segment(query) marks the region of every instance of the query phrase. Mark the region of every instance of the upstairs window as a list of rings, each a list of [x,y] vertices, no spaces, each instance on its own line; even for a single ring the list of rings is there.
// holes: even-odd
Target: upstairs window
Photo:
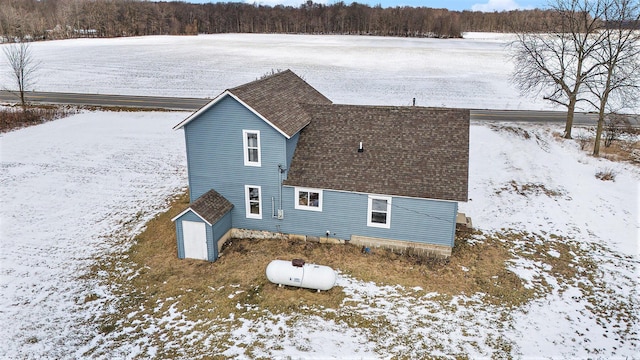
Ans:
[[[295,188],[295,209],[306,210],[318,211],[322,211],[322,190],[318,189],[302,188]]]
[[[245,200],[246,216],[247,218],[262,219],[261,196],[261,187],[252,185],[245,185]]]
[[[261,166],[260,132],[258,130],[243,130],[243,139],[244,161],[244,166]]]
[[[368,213],[367,226],[373,227],[386,228],[390,228],[391,212],[391,206],[392,198],[384,196],[376,196],[370,195],[368,198]]]

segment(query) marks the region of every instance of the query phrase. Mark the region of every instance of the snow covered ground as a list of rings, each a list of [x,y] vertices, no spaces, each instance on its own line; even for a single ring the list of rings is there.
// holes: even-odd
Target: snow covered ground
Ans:
[[[33,43],[33,55],[42,62],[35,88],[42,91],[199,97],[214,97],[227,88],[250,81],[274,69],[291,69],[336,103],[388,105],[410,105],[415,97],[417,105],[501,109],[552,109],[548,103],[522,98],[509,82],[511,64],[505,47],[510,37],[501,34],[471,33],[464,39],[425,39],[351,36],[240,34],[185,36],[161,36],[111,39],[81,39]]]
[[[540,276],[546,277],[554,286],[551,294],[515,313],[509,337],[517,344],[517,354],[527,357],[551,357],[574,358],[602,357],[607,358],[640,358],[640,312],[639,308],[640,250],[640,168],[626,163],[617,163],[588,156],[576,142],[558,140],[547,126],[502,124],[497,126],[472,126],[470,152],[470,202],[460,205],[460,210],[473,217],[474,225],[484,230],[499,231],[504,228],[531,233],[551,246],[550,256],[559,257],[560,253],[552,249],[555,243],[575,242],[581,245],[599,267],[595,274],[602,279],[602,283],[584,278],[564,289],[553,280],[554,269],[547,265],[524,260],[515,262],[512,270],[525,280]],[[594,311],[594,303],[614,309],[616,298],[627,304],[633,316],[614,311],[605,318],[606,311]],[[601,181],[594,176],[598,171],[612,171],[616,176],[615,181]],[[626,328],[627,338],[611,334],[619,327]],[[590,294],[580,283],[591,283],[597,294]],[[585,129],[577,129],[577,135]]]
[[[247,358],[246,345],[258,341],[265,344],[257,356],[305,358],[376,358],[468,355],[472,357],[639,358],[640,341],[638,287],[640,210],[640,170],[637,166],[589,157],[573,142],[558,140],[546,125],[471,125],[470,201],[460,207],[488,237],[504,228],[531,234],[533,241],[546,248],[550,260],[563,256],[561,242],[576,244],[585,251],[574,255],[597,265],[593,268],[575,262],[584,277],[562,282],[551,265],[522,256],[527,244],[514,244],[514,261],[509,267],[532,286],[548,286],[548,294],[520,308],[510,309],[484,304],[482,293],[456,297],[447,305],[420,289],[380,286],[341,275],[339,282],[346,294],[344,313],[362,314],[380,323],[385,332],[367,333],[319,316],[294,319],[278,316],[242,319],[242,327],[202,330],[202,324],[189,324],[171,307],[144,326],[143,337],[124,341],[129,335],[117,331],[104,336],[86,324],[99,316],[84,305],[88,295],[109,291],[84,279],[96,258],[123,244],[108,243],[114,231],[130,239],[151,216],[164,208],[168,197],[187,185],[183,135],[170,129],[188,114],[182,113],[132,113],[86,112],[64,119],[0,135],[0,325],[0,358],[79,358],[88,351],[106,358],[154,357],[161,341],[163,346],[188,348],[191,342],[208,345],[205,353]],[[245,35],[78,40],[33,44],[37,54],[48,59],[42,66],[49,72],[38,81],[38,90],[196,96],[216,96],[222,89],[241,84],[273,68],[291,68],[334,101],[364,104],[409,104],[412,97],[418,97],[418,104],[494,108],[538,108],[542,105],[519,98],[506,82],[508,63],[501,59],[503,38],[477,34],[471,40],[383,39],[369,37]],[[215,331],[228,331],[231,345],[223,348],[215,340]],[[608,169],[616,173],[615,181],[598,181],[594,173]],[[182,343],[166,333],[187,334]]]
[[[591,283],[586,277],[571,285],[555,286],[550,294],[517,310],[503,309],[482,303],[482,294],[456,298],[446,306],[418,289],[405,289],[366,283],[344,276],[339,279],[349,302],[359,304],[342,310],[365,314],[391,327],[395,334],[377,337],[320,317],[299,318],[284,332],[282,324],[292,320],[281,316],[242,319],[243,326],[231,329],[231,347],[221,350],[213,340],[210,347],[230,357],[247,357],[243,344],[266,343],[262,355],[269,357],[356,358],[466,354],[476,357],[497,356],[496,343],[509,345],[506,354],[525,357],[635,357],[640,343],[638,336],[638,183],[640,172],[635,166],[594,159],[579,151],[574,143],[558,141],[545,126],[508,127],[474,124],[471,129],[470,202],[462,206],[478,228],[489,231],[504,228],[531,232],[553,246],[555,234],[594,247],[593,258],[600,266],[599,302],[623,307],[604,320],[581,285]],[[1,200],[2,241],[0,245],[0,322],[4,324],[0,352],[8,358],[31,357],[76,358],[90,350],[95,354],[115,352],[118,356],[153,356],[158,332],[188,333],[190,339],[213,337],[212,333],[192,330],[197,324],[184,323],[179,314],[160,314],[148,331],[148,338],[118,341],[119,332],[106,337],[81,324],[98,316],[82,306],[85,296],[98,290],[78,276],[88,273],[92,260],[121,244],[109,244],[107,234],[124,231],[132,237],[148,217],[163,208],[166,198],[186,185],[182,133],[169,130],[185,113],[111,113],[87,112],[57,121],[5,134],[0,137],[2,147]],[[511,266],[524,280],[542,276],[553,284],[553,269],[524,259]],[[594,173],[603,168],[613,169],[617,174],[615,183],[597,180]],[[414,339],[412,347],[393,342],[398,335]],[[522,195],[527,183],[540,185]]]
[[[142,221],[163,208],[169,195],[185,186],[186,172],[183,136],[170,128],[185,117],[185,113],[87,113],[0,135],[1,172],[0,178],[0,322],[3,328],[0,334],[0,358],[72,358],[85,340],[92,337],[91,332],[79,326],[90,315],[76,311],[91,285],[77,278],[88,272],[95,258],[111,250],[114,245],[106,242],[107,236],[122,229],[140,231],[125,225],[133,220],[138,228]]]
[[[505,226],[504,220],[511,227],[531,232],[544,231],[558,235],[574,237],[584,241],[602,242],[616,252],[636,256],[640,254],[638,211],[640,168],[632,165],[589,156],[584,151],[580,151],[577,142],[562,142],[554,141],[547,126],[538,127],[531,125],[521,129],[507,125],[495,127],[472,127],[472,141],[470,147],[470,201],[460,205],[460,211],[472,214],[474,222],[487,230],[499,230]],[[604,182],[594,177],[597,172],[606,170],[618,174],[613,182]],[[522,188],[528,184],[532,185],[528,195],[512,196],[507,193],[516,185],[523,194],[528,192]],[[577,128],[574,136],[578,137],[586,130]]]

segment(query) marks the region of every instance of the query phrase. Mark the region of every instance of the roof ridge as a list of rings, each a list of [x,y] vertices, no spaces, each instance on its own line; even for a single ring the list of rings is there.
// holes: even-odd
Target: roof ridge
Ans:
[[[323,107],[334,107],[336,108],[341,107],[345,108],[366,109],[394,110],[392,109],[411,110],[413,109],[418,110],[441,111],[458,110],[469,110],[466,108],[444,107],[433,106],[405,105],[380,105],[358,104],[343,104],[339,103],[323,104],[317,104],[311,103],[304,105]]]
[[[310,120],[310,116],[301,105],[311,103],[332,103],[329,99],[291,70],[285,70],[227,90],[179,124],[174,129],[183,127],[226,96],[230,96],[240,103],[287,138],[289,138],[306,126]]]
[[[286,69],[263,77],[252,81],[247,83],[245,83],[235,87],[227,89],[227,90],[231,92],[234,90],[251,86],[253,86],[258,83],[273,79],[274,78],[288,73],[292,73],[295,74],[292,70],[288,69]]]
[[[433,109],[422,107],[390,107],[351,105],[344,106],[336,105],[318,106],[310,104],[311,123],[301,131],[284,185],[376,194],[457,201],[468,201],[468,165],[469,109]]]

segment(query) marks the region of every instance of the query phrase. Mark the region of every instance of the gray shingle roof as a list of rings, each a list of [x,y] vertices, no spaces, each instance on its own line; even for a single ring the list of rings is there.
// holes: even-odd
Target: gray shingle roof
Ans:
[[[414,107],[395,107],[336,105],[315,106],[311,105],[305,107],[312,117],[310,124],[302,129],[285,184],[306,187],[459,201],[468,201],[469,129],[469,110]],[[364,150],[361,154],[357,151],[361,140]]]
[[[211,224],[215,224],[224,215],[233,208],[233,204],[231,203],[219,193],[212,189],[207,192],[194,201],[189,207],[208,222]]]
[[[296,133],[310,122],[310,116],[305,112],[302,104],[331,104],[330,100],[320,93],[290,70],[285,71],[230,89],[230,92],[252,108],[290,137]]]

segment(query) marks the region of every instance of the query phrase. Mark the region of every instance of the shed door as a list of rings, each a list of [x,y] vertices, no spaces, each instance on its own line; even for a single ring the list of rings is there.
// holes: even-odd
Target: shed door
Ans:
[[[191,258],[195,259],[208,260],[207,252],[206,233],[205,223],[190,221],[182,221],[183,236],[185,255],[186,258]]]

